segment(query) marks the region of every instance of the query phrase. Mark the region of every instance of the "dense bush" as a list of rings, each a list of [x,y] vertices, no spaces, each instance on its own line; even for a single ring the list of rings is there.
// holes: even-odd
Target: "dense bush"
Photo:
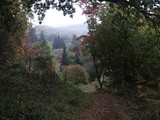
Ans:
[[[79,65],[71,65],[69,66],[68,66],[64,72],[63,76],[66,77],[67,82],[70,82],[74,84],[87,84],[88,82],[88,74],[84,68]]]

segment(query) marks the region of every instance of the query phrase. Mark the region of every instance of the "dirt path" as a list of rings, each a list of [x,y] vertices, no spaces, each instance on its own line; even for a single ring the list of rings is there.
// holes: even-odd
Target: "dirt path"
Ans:
[[[122,99],[118,98],[110,93],[94,93],[93,95],[95,102],[94,100],[94,105],[93,105],[84,111],[84,120],[131,120],[131,116],[132,116],[130,113],[134,114],[133,113],[132,108],[127,105]]]

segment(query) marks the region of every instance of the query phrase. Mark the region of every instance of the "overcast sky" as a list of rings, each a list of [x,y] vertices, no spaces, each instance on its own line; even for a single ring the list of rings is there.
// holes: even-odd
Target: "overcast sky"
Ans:
[[[76,13],[74,13],[73,18],[72,18],[68,16],[63,16],[63,12],[61,11],[59,11],[51,9],[46,12],[46,15],[43,21],[42,25],[45,25],[55,27],[59,27],[71,25],[78,24],[84,24],[86,21],[86,16],[81,14],[83,13],[82,12],[81,7],[80,9],[77,5],[75,8],[76,8]],[[38,25],[39,24],[37,18],[38,18],[36,14],[33,22],[34,25]]]

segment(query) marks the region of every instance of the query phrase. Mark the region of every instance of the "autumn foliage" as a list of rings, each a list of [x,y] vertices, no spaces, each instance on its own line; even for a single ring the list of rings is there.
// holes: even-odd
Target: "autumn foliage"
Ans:
[[[71,65],[67,67],[67,71],[65,72],[67,72],[66,76],[67,80],[67,82],[70,82],[74,84],[87,84],[88,82],[88,77],[89,77],[87,72],[86,71],[82,66],[78,65]]]
[[[30,44],[27,39],[24,39],[22,42],[21,50],[20,48],[22,58],[33,57],[34,57],[38,55],[38,51],[34,48],[33,49],[33,45]]]

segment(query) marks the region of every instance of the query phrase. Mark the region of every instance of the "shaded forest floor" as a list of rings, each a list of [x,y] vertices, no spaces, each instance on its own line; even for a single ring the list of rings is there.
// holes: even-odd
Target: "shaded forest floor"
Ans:
[[[93,105],[90,106],[84,109],[83,119],[86,120],[160,120],[160,108],[157,109],[157,111],[150,109],[149,104],[142,100],[134,99],[127,99],[124,97],[116,95],[111,92],[107,92],[101,91],[97,92],[95,86],[95,85],[99,83],[95,83],[93,82],[88,85],[79,86],[80,89],[84,92],[88,94],[88,96],[92,96],[94,101]],[[156,104],[152,106],[160,106],[160,104]]]
[[[95,101],[94,100],[94,105],[89,108],[86,109],[84,113],[84,120],[131,120],[132,118],[132,116],[134,112],[131,107],[130,107],[121,99],[117,99],[117,97],[116,97],[110,93],[106,93],[106,92],[104,93],[95,93],[94,92],[93,97]]]
[[[143,120],[143,118],[138,118],[139,114],[139,111],[136,110],[130,105],[128,103],[125,99],[117,96],[118,95],[113,95],[112,93],[106,92],[97,92],[95,93],[89,93],[93,96],[94,102],[94,104],[93,105],[89,107],[84,110],[84,120]]]

